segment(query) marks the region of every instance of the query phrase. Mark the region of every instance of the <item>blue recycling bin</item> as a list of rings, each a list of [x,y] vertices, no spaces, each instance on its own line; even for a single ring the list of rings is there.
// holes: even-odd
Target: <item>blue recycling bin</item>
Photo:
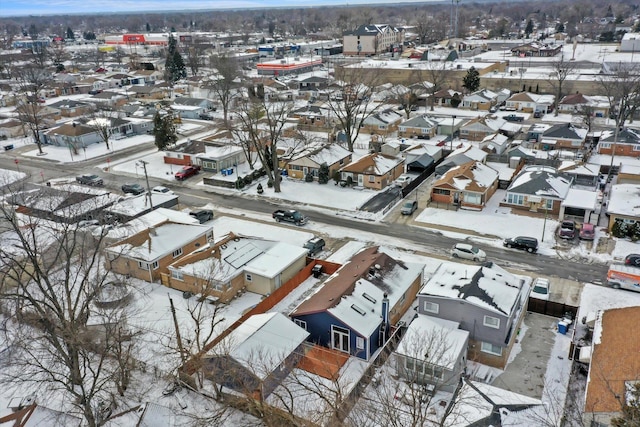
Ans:
[[[228,170],[227,168],[227,175],[232,175],[233,173],[233,168],[229,168]]]
[[[559,321],[558,324],[558,331],[559,333],[564,335],[566,334],[568,330],[568,326],[567,322],[563,321]]]
[[[228,175],[227,174],[227,170],[225,169],[221,169],[221,174],[224,176]]]

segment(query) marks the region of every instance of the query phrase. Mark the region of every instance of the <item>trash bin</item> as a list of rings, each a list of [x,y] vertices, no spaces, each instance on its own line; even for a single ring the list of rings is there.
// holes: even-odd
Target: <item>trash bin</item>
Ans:
[[[233,173],[233,168],[229,168],[228,170],[227,168],[227,175],[232,175]]]
[[[561,334],[565,335],[567,333],[568,327],[568,323],[565,321],[563,320],[558,322],[558,332]]]
[[[227,174],[227,170],[225,169],[221,169],[221,174],[224,176],[228,175]]]
[[[319,264],[316,264],[312,269],[312,271],[311,271],[314,278],[318,278],[321,276],[323,269],[323,265]]]

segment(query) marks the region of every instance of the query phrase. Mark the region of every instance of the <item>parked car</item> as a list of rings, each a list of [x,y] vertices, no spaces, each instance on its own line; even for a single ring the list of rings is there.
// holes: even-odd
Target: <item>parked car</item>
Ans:
[[[184,166],[182,169],[175,173],[175,176],[174,174],[176,180],[183,180],[198,174],[200,170],[200,166]]]
[[[543,117],[544,113],[541,111],[535,111],[533,115],[534,118],[539,118]]]
[[[417,201],[408,201],[403,204],[403,205],[401,209],[401,214],[404,215],[410,215],[417,210],[418,206],[418,205]]]
[[[548,300],[550,292],[550,283],[548,279],[544,278],[536,278],[533,284],[533,288],[530,294],[531,297],[543,300]]]
[[[399,176],[394,182],[395,185],[402,188],[406,187],[412,180],[412,177],[408,175],[404,175]]]
[[[325,247],[325,243],[324,239],[317,237],[315,237],[310,239],[302,246],[306,249],[308,249],[308,254],[309,256],[313,256],[317,253],[322,251]]]
[[[524,116],[522,116],[514,114],[504,115],[504,120],[511,122],[523,122],[524,120]]]
[[[484,262],[486,259],[486,253],[480,249],[472,245],[464,243],[457,243],[452,247],[451,254],[454,258],[459,258],[471,260],[477,262]]]
[[[520,236],[515,237],[504,240],[503,245],[508,248],[512,248],[524,250],[530,253],[535,253],[538,249],[538,241],[535,237]]]
[[[594,240],[595,236],[595,228],[594,224],[588,223],[584,223],[581,228],[579,234],[579,238],[582,240]]]
[[[204,209],[202,210],[195,211],[188,213],[192,216],[197,219],[201,224],[209,221],[213,219],[214,215],[213,211]]]
[[[92,186],[102,186],[103,184],[103,179],[96,175],[84,175],[76,177],[76,181],[80,184],[82,184]]]
[[[162,186],[156,186],[152,190],[151,189],[152,193],[163,194],[172,195],[176,194],[173,191],[166,187]]]
[[[640,267],[640,254],[629,254],[625,257],[624,264],[626,265],[638,267]]]
[[[145,189],[139,184],[135,183],[131,184],[126,184],[122,185],[122,191],[126,194],[130,194],[139,195],[145,193]]]
[[[559,232],[559,237],[563,239],[574,239],[576,234],[576,226],[575,221],[571,220],[563,220],[560,227]]]

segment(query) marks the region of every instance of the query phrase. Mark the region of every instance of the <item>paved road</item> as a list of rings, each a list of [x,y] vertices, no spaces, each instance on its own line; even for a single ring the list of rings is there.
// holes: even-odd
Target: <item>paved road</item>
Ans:
[[[607,268],[606,264],[588,263],[584,260],[568,260],[540,255],[532,255],[524,252],[491,247],[483,247],[489,260],[493,260],[505,268],[549,276],[553,276],[574,281],[599,283],[606,275]],[[449,258],[449,249],[457,240],[445,236],[440,232],[408,224],[403,221],[388,223],[367,222],[316,211],[306,211],[301,208],[311,221],[343,227],[356,233],[363,232],[400,239],[420,245],[424,248],[424,252],[445,258]],[[205,193],[202,189],[189,187],[191,183],[187,181],[180,183],[168,183],[150,177],[150,186],[165,185],[178,193],[182,204],[194,206],[203,205],[205,201],[241,211],[251,211],[268,214],[277,208],[288,208],[292,205],[282,205],[271,201],[210,192]],[[104,159],[96,159],[74,164],[61,164],[44,159],[19,157],[19,170],[29,173],[31,182],[43,182],[49,179],[72,176],[88,171],[91,167],[104,162]],[[105,187],[118,192],[123,183],[132,181],[132,177],[109,173],[100,173],[105,179]],[[153,144],[144,144],[125,152],[120,152],[110,155],[113,162],[152,148]],[[12,153],[7,156],[0,156],[0,167],[15,170],[14,158],[18,157],[18,153]],[[312,228],[313,224],[306,226]]]

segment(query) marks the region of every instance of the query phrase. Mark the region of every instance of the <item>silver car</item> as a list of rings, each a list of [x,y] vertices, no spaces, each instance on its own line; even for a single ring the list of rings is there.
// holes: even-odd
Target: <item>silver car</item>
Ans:
[[[464,243],[457,243],[452,247],[451,254],[454,258],[459,258],[471,260],[477,262],[484,262],[486,259],[486,253],[480,249],[472,245]]]

